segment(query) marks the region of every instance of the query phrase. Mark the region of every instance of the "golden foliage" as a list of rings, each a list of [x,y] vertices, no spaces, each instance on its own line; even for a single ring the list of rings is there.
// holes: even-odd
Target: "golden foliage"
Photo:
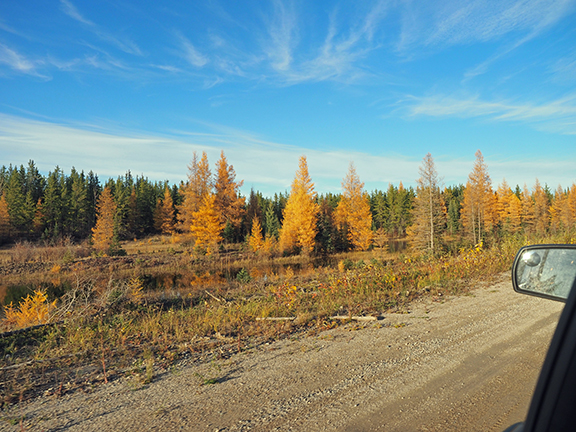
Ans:
[[[499,187],[498,187],[496,195],[497,195],[497,213],[500,224],[505,231],[514,233],[519,231],[521,227],[522,204],[519,198],[514,194],[505,179]]]
[[[535,219],[534,204],[530,193],[526,184],[524,184],[523,192],[522,192],[521,197],[522,223],[526,233],[530,233],[534,231]]]
[[[190,230],[195,240],[196,246],[207,248],[209,252],[215,250],[217,244],[222,241],[221,233],[225,225],[221,221],[220,215],[216,207],[214,194],[209,193],[205,195],[198,210],[192,214],[192,222]]]
[[[497,213],[497,209],[493,193],[492,192],[491,182],[483,156],[479,149],[476,153],[476,160],[474,164],[473,170],[469,175],[464,193],[463,204],[461,212],[462,223],[472,237],[475,244],[480,242],[484,233],[492,228],[495,224]]]
[[[216,196],[216,205],[222,217],[223,222],[229,221],[232,226],[237,227],[241,224],[244,212],[245,198],[240,196],[240,189],[244,181],[235,182],[236,175],[233,166],[228,163],[222,150],[221,156],[217,163],[217,176],[214,187]]]
[[[212,185],[211,175],[206,152],[203,152],[200,161],[195,151],[192,160],[188,168],[189,170],[187,183],[181,187],[181,191],[183,198],[182,204],[179,208],[179,228],[185,232],[189,232],[193,223],[194,213],[198,211],[205,197],[211,193]]]
[[[143,299],[144,295],[143,290],[143,283],[141,277],[134,277],[129,280],[127,290],[128,297],[132,302],[137,303],[141,303]]]
[[[555,232],[560,231],[563,227],[562,218],[562,214],[565,207],[566,196],[560,185],[557,189],[555,192],[554,199],[552,204],[549,209],[551,229]]]
[[[346,230],[348,239],[355,249],[366,250],[373,242],[374,234],[371,228],[372,224],[372,217],[368,194],[363,191],[364,183],[361,182],[353,164],[354,163],[350,163],[348,172],[342,183],[343,193],[335,213],[335,219],[338,226],[342,229]]]
[[[314,190],[314,186],[309,175],[307,163],[305,156],[300,156],[299,167],[292,184],[291,192],[283,212],[283,224],[281,229],[279,242],[281,251],[284,251],[299,247],[306,253],[310,253],[314,247],[317,230],[316,224],[319,207],[314,200],[316,195]]]
[[[262,228],[260,223],[257,217],[253,218],[251,233],[249,240],[249,245],[253,252],[257,252],[264,247],[264,241],[262,233]]]
[[[5,317],[4,321],[9,325],[19,328],[23,328],[35,325],[46,323],[49,321],[51,312],[56,308],[56,300],[51,303],[47,303],[47,296],[45,292],[37,290],[32,294],[28,295],[21,303],[18,307],[14,306],[12,302],[4,308]]]
[[[113,199],[111,191],[109,187],[106,187],[100,195],[97,204],[97,218],[95,227],[92,228],[92,242],[95,249],[99,251],[103,251],[108,250],[113,243],[115,238],[115,227],[114,220],[117,207]]]
[[[166,185],[163,199],[158,199],[156,207],[154,214],[154,223],[155,229],[163,234],[170,234],[174,232],[175,223],[174,222],[174,207],[171,193],[169,188]]]
[[[563,191],[559,185],[556,191],[553,203],[549,210],[551,221],[551,229],[556,232],[563,230],[570,230],[576,222],[576,184],[573,184],[567,191]]]

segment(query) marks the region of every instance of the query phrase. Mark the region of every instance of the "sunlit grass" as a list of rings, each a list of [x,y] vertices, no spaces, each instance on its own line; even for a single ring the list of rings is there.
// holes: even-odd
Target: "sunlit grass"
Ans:
[[[489,247],[478,245],[462,249],[457,254],[437,257],[390,254],[380,250],[339,255],[317,266],[307,257],[280,257],[263,259],[241,252],[223,257],[195,257],[184,252],[155,266],[156,255],[146,256],[142,263],[131,257],[127,262],[102,259],[108,267],[98,268],[78,260],[67,263],[58,260],[47,265],[43,277],[70,281],[66,293],[49,313],[55,324],[24,351],[17,346],[29,343],[19,339],[3,341],[1,367],[33,359],[38,361],[74,357],[72,364],[94,363],[103,371],[128,370],[137,363],[145,376],[149,376],[151,365],[167,366],[185,355],[205,352],[227,344],[232,351],[242,350],[251,338],[275,337],[298,328],[316,330],[339,325],[330,317],[377,315],[391,311],[406,311],[413,300],[425,296],[438,299],[468,291],[478,280],[489,282],[491,278],[509,270],[516,250],[527,242],[554,243],[572,241],[564,237],[533,239],[518,236],[508,238]],[[152,273],[162,288],[151,289],[145,285]],[[294,321],[273,321],[266,318],[294,318]],[[3,320],[5,328],[16,328],[9,321]]]

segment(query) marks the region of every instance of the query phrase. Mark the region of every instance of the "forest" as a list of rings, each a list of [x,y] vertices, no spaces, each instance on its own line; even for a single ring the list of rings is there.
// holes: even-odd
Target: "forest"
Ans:
[[[252,189],[248,197],[242,196],[233,166],[229,164],[223,152],[212,173],[205,152],[200,156],[194,153],[189,168],[187,181],[172,185],[127,173],[102,183],[94,172],[78,172],[74,168],[66,175],[58,166],[44,177],[31,160],[27,166],[3,166],[0,170],[0,243],[39,241],[51,245],[65,237],[75,242],[89,241],[94,250],[104,254],[123,253],[119,242],[159,234],[172,234],[178,241],[187,242],[198,253],[214,252],[223,244],[244,243],[256,252],[261,251],[270,254],[325,254],[387,246],[405,238],[414,249],[436,253],[456,251],[463,246],[500,238],[509,234],[559,232],[571,227],[576,219],[576,188],[558,189],[553,193],[547,185],[541,186],[537,178],[532,188],[515,186],[514,190],[504,181],[494,190],[482,154],[478,150],[473,168],[466,185],[441,186],[431,154],[423,159],[416,190],[390,184],[386,190],[365,191],[353,164],[342,181],[342,194],[316,194],[304,156],[300,160],[291,190],[265,197]]]

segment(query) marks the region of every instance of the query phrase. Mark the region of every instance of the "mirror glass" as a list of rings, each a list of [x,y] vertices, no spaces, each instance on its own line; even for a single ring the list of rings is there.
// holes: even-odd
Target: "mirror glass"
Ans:
[[[575,246],[555,247],[546,246],[538,247],[531,246],[521,249],[516,258],[514,265],[514,288],[518,291],[564,301],[568,296],[576,277],[576,250]]]

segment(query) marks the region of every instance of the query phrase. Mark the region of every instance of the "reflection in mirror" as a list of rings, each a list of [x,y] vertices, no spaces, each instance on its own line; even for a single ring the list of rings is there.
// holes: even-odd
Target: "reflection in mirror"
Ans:
[[[519,257],[517,257],[514,272],[516,287],[521,291],[552,298],[559,300],[566,300],[576,277],[576,248],[570,247],[556,247],[544,246],[542,247],[531,247],[527,250],[521,251]]]

